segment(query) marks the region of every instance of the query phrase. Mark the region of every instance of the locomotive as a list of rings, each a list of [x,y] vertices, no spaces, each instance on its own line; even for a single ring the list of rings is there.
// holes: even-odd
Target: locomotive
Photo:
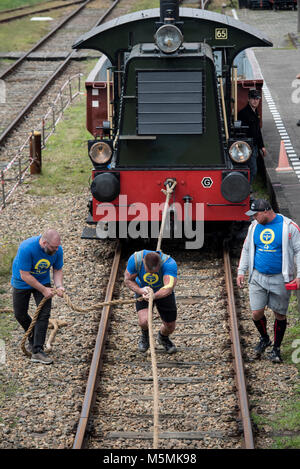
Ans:
[[[225,15],[193,8],[179,8],[178,0],[161,0],[159,8],[132,13],[115,19],[93,29],[84,35],[73,45],[73,49],[95,49],[103,54],[86,82],[87,94],[87,127],[93,138],[88,141],[88,154],[93,165],[88,224],[97,224],[97,230],[86,227],[82,237],[89,238],[139,237],[156,238],[165,200],[164,189],[172,184],[175,188],[171,197],[170,213],[177,224],[183,223],[186,215],[192,223],[207,221],[223,222],[248,220],[245,213],[250,197],[249,170],[246,162],[250,158],[252,141],[245,137],[246,130],[237,119],[237,112],[247,101],[248,89],[262,87],[262,80],[242,80],[238,79],[234,60],[246,49],[255,46],[273,46],[270,42],[256,29]],[[129,223],[134,224],[135,230],[128,230]],[[150,232],[149,224],[155,226]]]

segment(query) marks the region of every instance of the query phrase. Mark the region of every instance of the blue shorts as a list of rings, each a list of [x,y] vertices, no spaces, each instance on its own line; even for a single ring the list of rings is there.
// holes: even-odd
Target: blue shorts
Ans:
[[[282,315],[286,315],[287,313],[291,292],[291,291],[286,290],[282,273],[270,275],[263,274],[254,269],[249,286],[249,294],[251,310],[253,311],[262,309],[267,306],[275,312]]]

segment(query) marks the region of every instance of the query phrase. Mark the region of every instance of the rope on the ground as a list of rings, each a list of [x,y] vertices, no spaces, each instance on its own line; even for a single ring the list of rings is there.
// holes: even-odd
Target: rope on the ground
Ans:
[[[154,293],[152,289],[151,289],[148,307],[148,322],[149,336],[151,359],[152,364],[153,384],[153,420],[154,418],[153,427],[153,449],[158,449],[159,420],[159,393],[158,384],[157,367],[154,343],[152,321],[153,297]],[[169,201],[172,194],[177,183],[175,179],[168,179],[166,182],[166,190],[162,188],[162,191],[166,196],[160,231],[157,244],[156,251],[161,251],[161,245],[164,229],[167,213],[169,206]]]
[[[73,311],[80,312],[88,312],[93,311],[102,307],[110,305],[117,305],[132,304],[137,301],[141,301],[142,297],[135,299],[124,299],[114,300],[103,302],[97,303],[89,306],[85,308],[82,308],[74,304],[66,292],[63,292],[63,297],[66,303]],[[30,335],[38,319],[41,310],[48,299],[44,297],[39,304],[32,318],[31,324],[25,333],[21,342],[21,348],[25,356],[31,357],[31,352],[25,348],[25,344],[26,340]],[[54,329],[50,335],[46,345],[46,348],[48,351],[52,349],[52,345],[54,341],[57,332],[59,328],[67,325],[68,324],[61,320],[49,319],[49,327]],[[56,288],[53,288],[54,294],[58,294]],[[13,312],[10,310],[5,310],[8,312]]]
[[[153,412],[154,416],[153,429],[153,449],[158,449],[158,442],[159,420],[159,393],[158,386],[157,365],[155,351],[153,333],[152,320],[153,298],[153,290],[151,289],[148,308],[148,320],[149,338],[151,358],[152,365],[153,385]]]

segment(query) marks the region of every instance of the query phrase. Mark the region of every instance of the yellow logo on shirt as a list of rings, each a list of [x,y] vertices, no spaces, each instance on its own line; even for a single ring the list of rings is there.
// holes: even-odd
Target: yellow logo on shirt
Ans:
[[[158,274],[154,273],[145,273],[143,277],[144,282],[150,285],[152,285],[156,283],[159,279],[159,278]]]
[[[260,235],[260,239],[262,243],[266,244],[270,244],[274,241],[275,237],[275,235],[274,231],[268,228],[264,230],[263,230]]]
[[[43,274],[47,273],[48,270],[50,266],[50,261],[46,259],[40,259],[34,267],[34,272],[32,273],[39,274]]]

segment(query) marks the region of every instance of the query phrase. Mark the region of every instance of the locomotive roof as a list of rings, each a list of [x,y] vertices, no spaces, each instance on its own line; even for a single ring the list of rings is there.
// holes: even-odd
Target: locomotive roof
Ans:
[[[232,59],[241,51],[249,47],[258,46],[272,46],[272,43],[258,30],[247,24],[225,15],[200,9],[188,8],[179,8],[180,16],[179,20],[184,22],[183,28],[184,42],[207,42],[213,47],[224,47],[232,49],[230,55]],[[155,21],[159,21],[160,15],[160,11],[157,7],[156,9],[145,10],[136,12],[119,17],[94,28],[79,38],[72,46],[73,49],[94,49],[102,52],[114,63],[117,50],[128,50],[129,33],[133,32],[131,46],[141,43],[153,42],[154,28]],[[229,31],[227,39],[216,38],[215,28],[225,28]]]

